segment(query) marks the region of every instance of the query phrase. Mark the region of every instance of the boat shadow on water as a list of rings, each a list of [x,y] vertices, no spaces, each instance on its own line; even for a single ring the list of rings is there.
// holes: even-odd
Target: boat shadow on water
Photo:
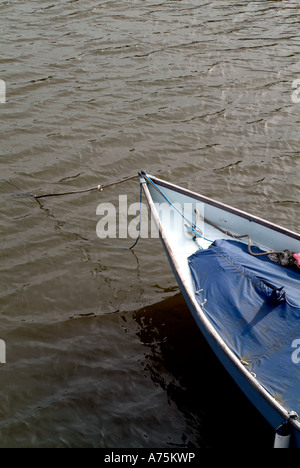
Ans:
[[[159,385],[166,393],[166,404],[175,405],[185,418],[187,427],[187,433],[193,433],[192,439],[197,440],[198,447],[216,447],[237,445],[241,447],[252,446],[264,448],[272,447],[274,436],[274,431],[241,391],[220,363],[210,348],[194,321],[181,294],[176,295],[161,302],[144,308],[134,312],[133,318],[139,326],[138,337],[148,350],[145,356],[144,369],[150,376],[155,385]]]

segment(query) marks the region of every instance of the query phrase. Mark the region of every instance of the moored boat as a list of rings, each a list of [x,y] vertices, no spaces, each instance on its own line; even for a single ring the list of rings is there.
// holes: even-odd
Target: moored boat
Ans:
[[[300,271],[299,267],[300,235],[277,225],[194,192],[141,172],[139,176],[147,201],[156,224],[167,256],[182,293],[196,322],[212,349],[235,381],[276,432],[276,447],[282,439],[286,445],[300,448],[300,399],[299,395],[300,381]]]

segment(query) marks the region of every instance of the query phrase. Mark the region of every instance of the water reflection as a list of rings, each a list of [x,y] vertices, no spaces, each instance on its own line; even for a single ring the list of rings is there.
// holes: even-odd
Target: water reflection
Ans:
[[[145,353],[144,368],[156,386],[160,386],[166,393],[166,404],[175,405],[185,418],[189,436],[196,441],[198,447],[230,446],[234,443],[243,446],[254,443],[258,446],[266,447],[272,443],[273,431],[248,401],[221,365],[207,344],[189,311],[181,294],[178,294],[162,302],[144,308],[133,313],[133,318],[139,326],[137,334],[146,349]]]

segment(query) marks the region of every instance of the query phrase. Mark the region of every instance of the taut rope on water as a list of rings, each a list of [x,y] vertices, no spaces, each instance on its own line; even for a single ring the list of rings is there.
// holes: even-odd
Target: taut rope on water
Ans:
[[[94,191],[98,191],[97,190],[101,192],[106,188],[120,184],[130,180],[138,177],[138,175],[136,174],[110,183],[86,189],[83,189],[65,192],[57,193],[53,193],[37,195],[32,196],[36,199],[40,199],[48,197],[57,197],[61,196],[79,194],[86,193]]]
[[[64,221],[59,220],[51,210],[45,203],[42,199],[49,197],[56,197],[68,195],[82,194],[94,191],[98,191],[102,192],[106,188],[114,186],[128,181],[138,177],[138,174],[126,177],[120,180],[90,188],[71,191],[62,192],[58,193],[52,193],[37,195],[33,195],[32,193],[23,191],[18,185],[6,179],[0,179],[18,190],[22,196],[29,197],[36,200],[40,205],[46,208],[52,218],[57,222],[64,225],[65,229],[72,234],[76,235],[78,237],[82,240],[93,243],[96,243],[104,246],[111,247],[122,250],[132,250],[137,244],[140,238],[141,230],[141,218],[140,220],[140,224],[138,236],[130,247],[125,247],[117,246],[99,241],[101,240],[90,239],[78,233],[73,231]],[[142,203],[142,186],[140,186],[140,206]],[[140,219],[142,211],[140,208]]]
[[[128,181],[138,177],[137,173],[136,175],[129,176],[119,180],[109,183],[86,189],[82,189],[76,190],[57,193],[51,193],[36,195],[34,195],[31,193],[23,191],[18,185],[6,179],[0,179],[15,188],[17,188],[24,196],[28,196],[33,198],[37,200],[44,198],[51,197],[57,197],[62,196],[79,194],[86,193],[94,191],[98,191],[102,192],[106,188],[120,184]]]

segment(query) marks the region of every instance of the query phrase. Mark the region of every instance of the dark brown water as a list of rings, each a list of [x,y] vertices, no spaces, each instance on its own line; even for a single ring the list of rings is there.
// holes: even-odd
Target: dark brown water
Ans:
[[[184,0],[180,1],[32,1],[0,3],[1,43],[0,78],[6,81],[6,103],[0,103],[1,177],[32,193],[52,192],[94,186],[144,170],[292,229],[299,232],[299,103],[292,99],[293,81],[300,78],[299,53],[299,2],[291,1]],[[71,230],[96,240],[97,206],[100,202],[117,202],[119,194],[127,194],[131,203],[139,201],[139,187],[135,181],[95,194],[49,200],[45,207],[1,180],[0,184],[1,240],[0,338],[7,343],[7,363],[0,366],[0,447],[217,447],[223,445],[264,446],[272,441],[272,431],[241,394],[205,344],[182,299],[159,240],[142,239],[132,253],[80,240],[56,219],[66,221]],[[132,239],[114,240],[113,245],[132,245]]]

